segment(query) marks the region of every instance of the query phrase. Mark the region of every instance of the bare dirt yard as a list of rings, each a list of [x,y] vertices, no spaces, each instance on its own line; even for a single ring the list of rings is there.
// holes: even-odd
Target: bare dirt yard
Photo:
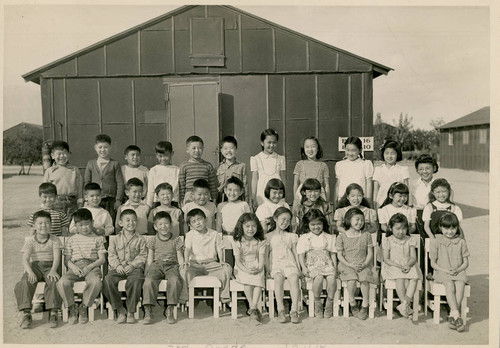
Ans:
[[[229,346],[237,344],[295,344],[308,345],[331,344],[376,344],[481,345],[488,344],[489,326],[489,264],[488,245],[489,235],[488,222],[489,218],[488,203],[488,173],[441,169],[436,176],[448,178],[455,191],[454,199],[465,210],[463,225],[471,255],[468,273],[472,290],[469,305],[470,309],[466,332],[460,333],[448,329],[443,313],[440,325],[434,325],[430,313],[426,318],[422,311],[416,324],[396,315],[392,321],[387,320],[384,312],[377,311],[375,319],[361,321],[355,318],[336,317],[329,319],[308,318],[305,311],[301,313],[302,322],[298,325],[280,324],[264,315],[263,325],[255,326],[244,313],[246,308],[242,302],[239,306],[239,318],[232,321],[229,311],[222,312],[219,319],[212,318],[210,308],[202,301],[196,306],[195,319],[187,319],[187,312],[179,313],[179,323],[169,326],[164,320],[148,326],[142,325],[141,321],[134,325],[118,325],[106,317],[106,311],[102,314],[96,311],[96,321],[83,325],[62,324],[56,329],[49,329],[39,313],[34,316],[35,320],[31,330],[19,329],[20,314],[17,310],[13,289],[22,274],[22,267],[20,250],[27,232],[26,221],[29,214],[38,207],[37,187],[41,181],[41,168],[33,168],[31,176],[16,176],[18,168],[8,168],[4,169],[3,184],[3,342],[21,344],[178,344],[182,343],[220,345]],[[408,163],[412,177],[417,177],[412,163]],[[155,317],[161,318],[159,308]]]

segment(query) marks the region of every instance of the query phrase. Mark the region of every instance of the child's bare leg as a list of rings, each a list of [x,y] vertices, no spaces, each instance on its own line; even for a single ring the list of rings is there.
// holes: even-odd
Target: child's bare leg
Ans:
[[[292,301],[291,310],[292,311],[298,311],[298,304],[300,295],[300,291],[299,278],[298,274],[291,274],[288,278],[288,280],[290,284],[290,293]]]
[[[249,302],[250,309],[255,309],[256,307],[253,302],[253,291],[255,287],[251,285],[244,284],[244,292],[248,302]]]
[[[369,283],[365,281],[361,282],[360,281],[360,285],[362,296],[362,307],[368,307],[369,305]]]
[[[331,275],[330,276],[326,276],[327,284],[327,295],[329,299],[333,299],[335,295],[337,283],[335,276]]]
[[[450,308],[450,316],[451,316],[456,319],[458,316],[459,310],[458,312],[458,307],[455,288],[455,284],[453,280],[449,280],[442,283],[445,287],[447,301]]]
[[[464,293],[465,283],[466,282],[457,280],[456,282],[455,280],[455,289],[457,305],[457,309],[460,310],[461,308],[461,304],[463,299]]]
[[[356,280],[348,280],[347,283],[347,288],[349,296],[349,302],[351,306],[355,306],[356,305],[355,294],[357,288],[356,285]]]
[[[283,285],[285,278],[281,273],[277,273],[274,277],[274,287],[276,299],[277,304],[278,312],[281,310],[284,310],[284,306],[283,301],[284,294]]]
[[[417,279],[410,279],[405,283],[407,283],[406,288],[406,295],[410,300],[414,298],[413,297],[415,293],[417,285]]]
[[[313,291],[315,299],[319,299],[321,295],[323,286],[323,278],[325,278],[321,275],[319,276],[315,276],[317,277],[313,278]]]
[[[396,291],[399,298],[401,302],[405,301],[406,297],[406,292],[407,294],[405,283],[405,279],[403,278],[399,278],[401,279],[396,279]]]
[[[259,301],[261,297],[262,292],[262,288],[257,286],[253,286],[253,294],[252,299],[251,308],[258,308]]]

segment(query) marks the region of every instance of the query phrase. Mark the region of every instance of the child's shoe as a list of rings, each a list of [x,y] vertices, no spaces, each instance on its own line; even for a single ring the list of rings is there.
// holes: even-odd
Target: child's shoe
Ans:
[[[88,308],[85,304],[81,303],[79,307],[79,322],[82,324],[86,324],[88,321]]]
[[[49,316],[49,321],[48,321],[50,329],[51,328],[57,328],[58,324],[58,311],[56,310],[51,310]]]
[[[144,317],[143,324],[146,325],[151,324],[153,321],[154,316],[153,313],[153,306],[151,305],[144,305],[145,316]]]
[[[136,319],[135,318],[134,313],[128,312],[127,315],[126,322],[129,324],[134,324],[136,323]]]
[[[258,322],[262,322],[262,315],[259,309],[254,310],[256,311],[257,317]]]
[[[32,312],[33,311],[35,313],[39,313],[44,311],[44,308],[43,303],[35,303],[33,306]]]
[[[455,320],[456,330],[459,332],[463,332],[465,329],[465,324],[462,318],[461,319],[460,317]]]
[[[78,308],[76,304],[72,304],[74,305],[69,306],[68,310],[69,314],[68,323],[72,325],[76,324],[78,321]]]
[[[412,315],[414,311],[413,310],[411,302],[407,302],[406,307],[407,314],[410,316]]]
[[[300,321],[299,315],[297,311],[291,311],[290,314],[291,321],[293,324],[297,324],[301,322]]]
[[[368,307],[363,307],[363,305],[359,311],[358,316],[358,318],[361,320],[366,320],[368,317]]]
[[[317,300],[315,298],[314,303],[314,316],[318,318],[323,318],[323,304],[321,299]]]
[[[457,329],[457,325],[456,321],[453,317],[449,316],[448,319],[448,325],[450,329],[455,330]]]
[[[278,322],[281,323],[286,323],[287,321],[286,315],[286,311],[283,309],[278,312]]]
[[[174,316],[174,306],[172,305],[168,305],[166,311],[166,316],[168,325],[169,324],[175,324],[176,322],[176,320]]]
[[[333,299],[327,298],[325,306],[324,315],[325,318],[331,318],[333,315]]]
[[[406,303],[400,303],[396,308],[403,317],[408,318],[408,313],[406,307],[407,307]]]
[[[122,324],[126,322],[127,320],[126,310],[123,308],[122,308],[118,310],[117,324]]]
[[[357,304],[350,304],[350,308],[352,316],[357,317],[358,317],[359,313],[359,308]]]
[[[32,316],[30,312],[29,311],[25,311],[23,314],[23,316],[20,323],[20,327],[23,329],[27,329],[31,326],[32,322]]]
[[[258,322],[259,322],[259,318],[257,312],[257,310],[255,309],[249,309],[250,317],[250,319],[254,320]]]

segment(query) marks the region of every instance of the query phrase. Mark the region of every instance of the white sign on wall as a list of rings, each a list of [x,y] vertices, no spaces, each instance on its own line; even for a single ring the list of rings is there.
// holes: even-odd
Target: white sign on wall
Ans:
[[[372,136],[370,137],[359,137],[362,142],[363,146],[362,152],[370,151],[374,151],[374,137]],[[345,148],[344,143],[348,137],[339,137],[338,140],[338,147],[339,151],[345,151]]]

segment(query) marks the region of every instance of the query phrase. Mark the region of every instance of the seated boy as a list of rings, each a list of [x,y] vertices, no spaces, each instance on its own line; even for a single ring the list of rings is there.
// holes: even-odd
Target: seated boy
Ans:
[[[244,162],[240,162],[236,159],[237,145],[238,147],[237,140],[232,136],[227,136],[222,139],[220,152],[224,158],[220,163],[217,169],[218,188],[217,203],[227,200],[227,196],[225,194],[225,188],[229,179],[235,177],[241,180],[243,184],[242,199],[248,198],[248,190],[246,169],[246,165]]]
[[[153,321],[153,308],[156,304],[160,281],[166,278],[167,282],[167,306],[166,313],[167,321],[170,325],[176,322],[173,314],[173,309],[179,302],[179,297],[183,296],[182,303],[187,301],[187,293],[182,294],[183,286],[183,280],[179,272],[179,264],[184,264],[184,257],[183,253],[184,245],[183,238],[173,234],[172,229],[172,220],[168,212],[160,211],[153,218],[154,229],[158,232],[155,236],[150,238],[147,243],[148,251],[146,279],[145,278],[143,289],[143,301],[145,313],[144,324],[151,324]]]
[[[169,213],[172,221],[171,226],[171,231],[174,237],[180,236],[184,236],[184,218],[182,210],[172,205],[173,197],[174,197],[173,188],[170,184],[165,182],[158,185],[155,189],[155,193],[158,198],[160,205],[152,209],[149,214],[148,221],[148,234],[155,234],[155,230],[153,225],[154,221],[154,217],[158,212],[163,211]]]
[[[118,208],[117,212],[117,216],[115,224],[115,228],[116,232],[120,231],[121,227],[120,220],[120,216],[121,212],[127,209],[131,209],[136,212],[137,219],[137,223],[136,230],[138,234],[143,235],[148,234],[147,222],[148,218],[149,207],[142,200],[143,189],[144,189],[142,181],[137,178],[132,178],[127,181],[126,186],[125,194],[129,197],[129,200]]]
[[[54,141],[51,146],[51,156],[54,161],[51,167],[45,171],[43,181],[52,183],[56,186],[58,193],[57,197],[56,208],[66,213],[69,218],[77,209],[83,205],[83,196],[82,191],[83,183],[83,179],[79,169],[69,163],[70,152],[68,143],[63,141]]]
[[[214,229],[216,228],[215,223],[215,219],[216,207],[214,203],[209,200],[210,195],[209,186],[208,182],[203,179],[197,179],[193,184],[193,201],[187,203],[182,207],[184,214],[188,214],[190,210],[195,209],[201,209],[204,213],[206,217],[207,223],[207,227]],[[185,228],[187,232],[188,228],[186,223]]]
[[[187,213],[187,221],[191,229],[186,236],[184,257],[187,269],[186,276],[188,285],[194,277],[202,275],[208,275],[216,277],[220,280],[222,285],[220,295],[221,302],[226,303],[230,302],[229,282],[232,274],[232,270],[231,266],[222,261],[224,252],[223,250],[224,246],[222,234],[206,226],[206,217],[204,212],[200,209],[195,208]]]
[[[92,213],[93,221],[93,231],[95,235],[102,236],[108,236],[114,233],[114,227],[112,219],[108,211],[100,206],[101,198],[101,190],[100,186],[96,183],[90,183],[84,186],[85,208],[87,209]],[[70,226],[70,233],[74,234],[77,233],[75,223],[72,219]]]
[[[39,195],[41,202],[41,209],[49,213],[51,217],[51,223],[50,234],[57,236],[66,236],[68,233],[68,229],[69,221],[65,213],[54,208],[57,198],[57,190],[55,185],[51,183],[42,183],[39,187]],[[31,214],[28,219],[27,226],[34,227],[33,218],[34,214]]]
[[[18,310],[24,312],[20,326],[24,329],[28,329],[32,322],[31,310],[32,306],[32,301],[38,282],[45,281],[44,295],[45,303],[45,308],[50,311],[49,320],[49,327],[53,328],[57,328],[57,313],[61,305],[61,299],[56,289],[56,282],[60,279],[59,270],[62,245],[58,237],[50,234],[51,222],[51,218],[50,213],[42,210],[33,213],[34,235],[26,238],[22,249],[24,273],[21,279],[15,286],[14,290],[17,302]]]
[[[149,169],[141,164],[141,150],[138,146],[134,145],[128,145],[124,151],[125,159],[127,163],[121,166],[122,173],[125,184],[128,180],[134,177],[140,179],[143,183],[144,187],[147,187]],[[146,197],[145,196],[146,190],[144,190],[142,198]]]
[[[179,167],[172,164],[172,158],[174,153],[173,148],[171,143],[167,141],[159,141],[155,147],[155,154],[158,164],[154,166],[150,169],[148,177],[147,198],[146,202],[151,209],[159,205],[159,199],[155,193],[156,187],[162,183],[168,183],[172,186],[174,206],[179,206]]]
[[[106,251],[104,247],[104,238],[96,235],[92,233],[92,214],[87,208],[82,208],[77,210],[73,216],[76,226],[77,234],[70,237],[66,242],[64,250],[64,262],[68,270],[60,279],[57,283],[57,289],[61,297],[65,307],[69,309],[69,324],[75,324],[79,321],[83,324],[88,322],[88,307],[92,305],[102,288],[102,276],[100,266],[104,264]],[[76,281],[85,281],[86,285],[83,294],[82,302],[79,307],[75,304],[73,286]]]
[[[136,233],[137,219],[137,215],[135,211],[131,209],[124,209],[119,216],[119,223],[122,229],[116,236],[111,236],[108,251],[108,255],[109,271],[104,280],[104,285],[103,292],[111,304],[113,309],[118,312],[117,324],[128,323],[135,323],[134,314],[141,295],[141,291],[144,280],[144,268],[147,256],[146,242],[143,237]],[[126,279],[126,311],[123,305],[120,292],[118,289],[118,281]]]

